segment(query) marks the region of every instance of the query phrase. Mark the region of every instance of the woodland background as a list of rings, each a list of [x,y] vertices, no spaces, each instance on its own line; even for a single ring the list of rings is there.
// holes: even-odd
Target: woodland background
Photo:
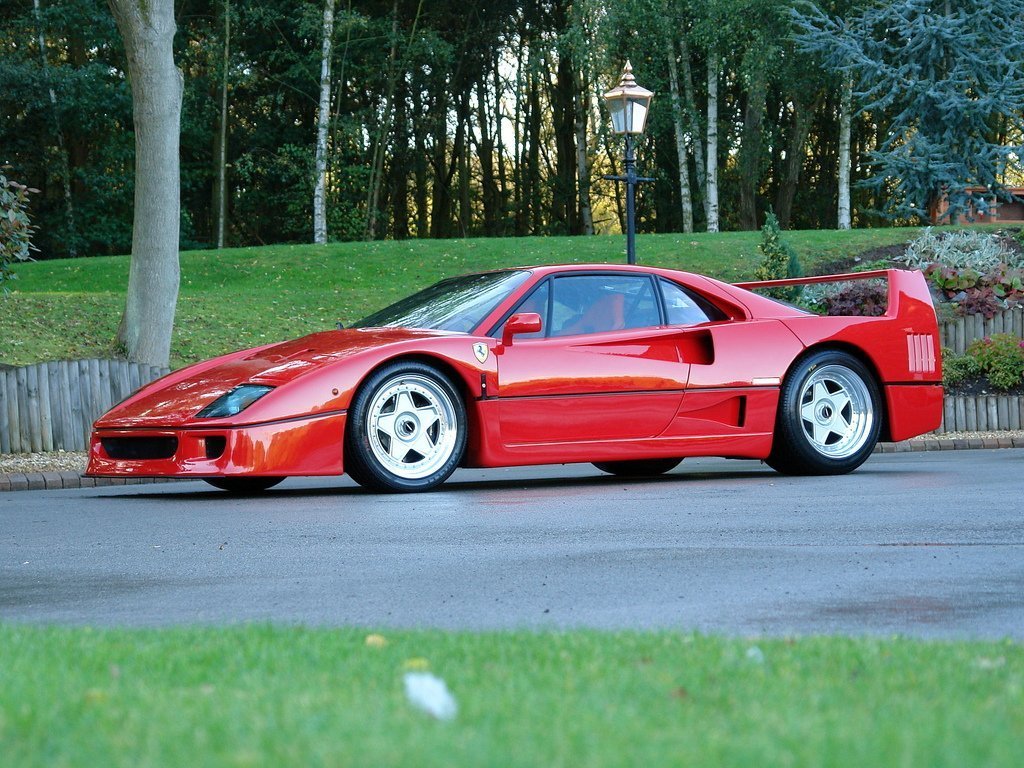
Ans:
[[[622,142],[609,135],[600,94],[615,85],[628,58],[640,84],[656,92],[647,132],[638,146],[638,170],[658,180],[638,189],[638,231],[665,232],[708,229],[705,165],[709,157],[708,85],[717,85],[717,178],[721,229],[755,229],[772,208],[784,228],[836,228],[843,76],[820,54],[794,42],[791,0],[537,0],[531,3],[502,0],[329,0],[333,13],[325,205],[330,240],[584,234],[621,229],[620,189],[600,176],[621,171]],[[185,78],[181,128],[182,249],[310,241],[325,18],[324,0],[177,0],[175,59]],[[109,8],[94,0],[6,0],[0,8],[0,164],[10,165],[10,176],[42,191],[31,200],[36,242],[42,258],[126,253],[131,251],[134,137],[125,52]],[[853,226],[891,224],[886,186],[858,186],[872,171],[863,158],[883,144],[901,106],[855,113],[850,125]],[[873,4],[855,0],[819,3],[828,16],[845,18]],[[1008,143],[1007,126],[992,125],[993,141]]]

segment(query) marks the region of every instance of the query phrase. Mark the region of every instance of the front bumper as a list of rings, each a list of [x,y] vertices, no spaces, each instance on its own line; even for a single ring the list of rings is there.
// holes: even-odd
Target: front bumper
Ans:
[[[339,475],[343,473],[342,451],[345,431],[346,413],[342,411],[316,416],[237,427],[117,428],[101,428],[93,431],[86,477],[183,477],[260,476],[312,476]]]

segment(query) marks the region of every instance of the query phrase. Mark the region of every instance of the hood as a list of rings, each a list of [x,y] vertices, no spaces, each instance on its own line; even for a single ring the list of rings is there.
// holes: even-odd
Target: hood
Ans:
[[[219,397],[241,384],[250,383],[279,387],[325,366],[381,346],[418,339],[454,335],[448,332],[400,328],[375,328],[320,332],[282,343],[240,352],[193,366],[174,373],[148,386],[112,409],[95,423],[100,427],[180,426],[191,422],[196,414]],[[211,419],[211,427],[222,421]]]

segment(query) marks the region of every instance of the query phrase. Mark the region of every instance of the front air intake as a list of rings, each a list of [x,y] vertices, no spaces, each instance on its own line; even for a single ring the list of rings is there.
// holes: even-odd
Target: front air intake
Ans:
[[[178,440],[175,436],[168,437],[118,437],[100,438],[104,450],[110,458],[117,460],[138,460],[167,459],[173,457],[178,447]]]

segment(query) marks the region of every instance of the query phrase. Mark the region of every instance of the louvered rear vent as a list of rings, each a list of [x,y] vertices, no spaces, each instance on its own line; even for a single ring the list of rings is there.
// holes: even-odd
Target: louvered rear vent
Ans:
[[[936,368],[933,337],[928,334],[907,334],[909,369],[911,373],[934,373]]]

